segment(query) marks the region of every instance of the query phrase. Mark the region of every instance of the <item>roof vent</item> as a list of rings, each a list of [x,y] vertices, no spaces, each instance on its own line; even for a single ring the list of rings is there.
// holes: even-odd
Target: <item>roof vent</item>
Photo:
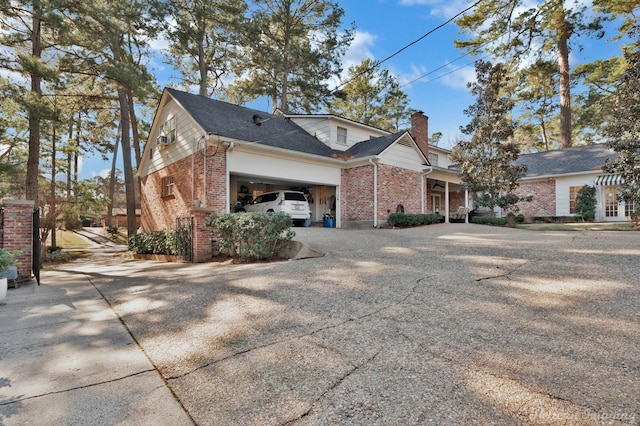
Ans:
[[[253,123],[257,126],[259,126],[262,124],[263,120],[263,118],[258,114],[254,114],[252,118],[253,119]]]

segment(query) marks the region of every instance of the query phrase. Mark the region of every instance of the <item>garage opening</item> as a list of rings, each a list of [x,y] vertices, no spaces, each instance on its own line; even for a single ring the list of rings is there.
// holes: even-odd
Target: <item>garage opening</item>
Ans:
[[[299,192],[303,193],[309,205],[311,213],[308,225],[313,226],[324,226],[325,220],[329,217],[335,221],[337,217],[337,187],[316,183],[270,179],[264,177],[232,175],[230,182],[230,211],[244,211],[247,205],[257,198],[264,194],[282,190]],[[304,221],[296,221],[296,225],[304,226]]]

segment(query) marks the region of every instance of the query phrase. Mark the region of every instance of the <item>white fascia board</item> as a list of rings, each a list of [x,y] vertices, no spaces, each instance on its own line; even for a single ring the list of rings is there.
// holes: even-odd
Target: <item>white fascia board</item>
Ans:
[[[257,153],[262,152],[269,153],[283,158],[296,159],[296,158],[319,163],[328,164],[338,167],[343,160],[295,151],[281,148],[273,147],[227,137],[220,137],[220,143],[224,144],[227,147],[233,144],[235,149],[240,149],[244,151]],[[215,146],[218,142],[218,138],[212,138],[216,135],[209,135],[208,146]]]

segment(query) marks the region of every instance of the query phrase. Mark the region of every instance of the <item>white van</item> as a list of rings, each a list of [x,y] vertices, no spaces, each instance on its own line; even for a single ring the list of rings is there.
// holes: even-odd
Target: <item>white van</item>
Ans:
[[[303,192],[285,190],[281,190],[262,194],[257,197],[250,203],[242,207],[247,212],[282,212],[287,214],[296,222],[303,222],[310,218],[311,211],[306,197]]]

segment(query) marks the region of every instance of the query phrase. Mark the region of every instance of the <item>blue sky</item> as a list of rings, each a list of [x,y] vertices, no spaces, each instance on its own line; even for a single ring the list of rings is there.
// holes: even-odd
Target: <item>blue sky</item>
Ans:
[[[463,37],[454,23],[449,23],[383,64],[400,82],[409,98],[411,108],[423,111],[429,118],[429,134],[442,131],[443,135],[440,146],[450,148],[461,135],[459,128],[468,123],[469,119],[462,111],[476,100],[469,94],[466,84],[475,78],[473,59],[468,56],[460,58],[464,53],[453,46],[454,40]],[[345,12],[344,22],[345,27],[355,22],[357,29],[356,36],[343,61],[345,71],[351,65],[359,64],[365,57],[377,60],[383,59],[437,27],[471,5],[471,1],[453,0],[337,0]],[[619,48],[617,44],[601,40],[582,39],[582,49],[573,48],[571,55],[571,67],[600,58],[604,59],[619,54]],[[82,167],[81,178],[103,173],[110,168],[110,163],[101,162],[97,159],[87,158]],[[164,86],[177,75],[158,59],[153,65],[160,85]],[[251,107],[270,112],[272,108],[265,98],[252,103]],[[613,25],[607,37],[616,35]],[[160,41],[153,46],[159,48],[164,45]],[[537,0],[527,0],[532,4],[537,4]],[[428,73],[424,78],[413,81]],[[585,0],[577,0],[584,4]]]

